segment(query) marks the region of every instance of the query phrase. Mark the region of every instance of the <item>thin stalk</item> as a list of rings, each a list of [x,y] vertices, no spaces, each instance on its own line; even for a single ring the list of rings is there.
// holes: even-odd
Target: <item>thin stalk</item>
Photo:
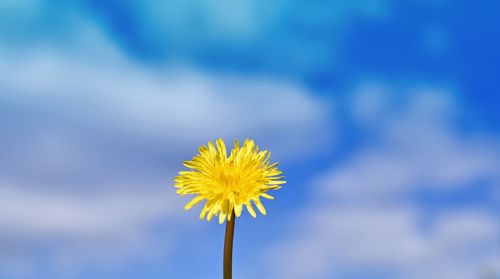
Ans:
[[[231,218],[231,220],[226,222],[225,238],[224,245],[224,249],[223,272],[223,279],[232,279],[232,257],[233,243],[234,233],[235,221],[236,217],[233,211]]]

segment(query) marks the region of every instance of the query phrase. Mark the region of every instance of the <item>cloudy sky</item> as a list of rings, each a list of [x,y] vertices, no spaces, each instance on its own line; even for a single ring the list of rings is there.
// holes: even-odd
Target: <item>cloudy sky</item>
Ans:
[[[234,278],[295,279],[425,278],[500,279],[500,84],[500,27],[497,23],[500,5],[486,1],[411,1],[371,0],[332,1],[192,0],[182,1],[0,0],[0,279],[165,278],[221,278],[224,227],[215,222],[198,221],[198,209],[185,212],[182,205],[190,199],[176,196],[172,179],[199,146],[220,137],[226,140],[253,138],[261,148],[272,150],[273,161],[279,161],[288,182],[266,206],[269,216],[253,219],[247,214],[236,221]]]

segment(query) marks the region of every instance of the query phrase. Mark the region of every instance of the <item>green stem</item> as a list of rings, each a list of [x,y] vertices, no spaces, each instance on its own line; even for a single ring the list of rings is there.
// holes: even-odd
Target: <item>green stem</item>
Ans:
[[[223,279],[232,279],[232,257],[233,243],[234,233],[235,221],[236,217],[233,211],[231,218],[231,220],[226,222],[225,238],[224,245],[224,249],[223,272]]]

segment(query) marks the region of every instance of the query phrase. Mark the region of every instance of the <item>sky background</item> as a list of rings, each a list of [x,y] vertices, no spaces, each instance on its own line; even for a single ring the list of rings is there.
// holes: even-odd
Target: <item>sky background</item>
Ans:
[[[253,138],[261,148],[272,150],[272,161],[279,161],[288,183],[274,195],[276,199],[265,203],[268,215],[253,219],[246,213],[236,222],[233,276],[239,279],[337,279],[407,279],[500,279],[500,2],[455,0],[357,0],[343,1],[183,0],[104,1],[92,0],[0,0],[0,279],[84,279],[222,278],[223,224],[197,220],[201,205],[184,212],[183,205],[190,199],[177,196],[172,181],[184,161],[192,158],[198,146],[221,137],[227,140]]]

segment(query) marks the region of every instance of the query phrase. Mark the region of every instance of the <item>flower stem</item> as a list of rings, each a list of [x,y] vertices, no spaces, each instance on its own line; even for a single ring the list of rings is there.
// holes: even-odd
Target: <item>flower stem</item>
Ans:
[[[235,221],[236,217],[233,211],[231,218],[231,220],[226,222],[225,238],[224,245],[224,249],[223,272],[223,279],[232,279],[232,257],[233,243],[234,233]]]

